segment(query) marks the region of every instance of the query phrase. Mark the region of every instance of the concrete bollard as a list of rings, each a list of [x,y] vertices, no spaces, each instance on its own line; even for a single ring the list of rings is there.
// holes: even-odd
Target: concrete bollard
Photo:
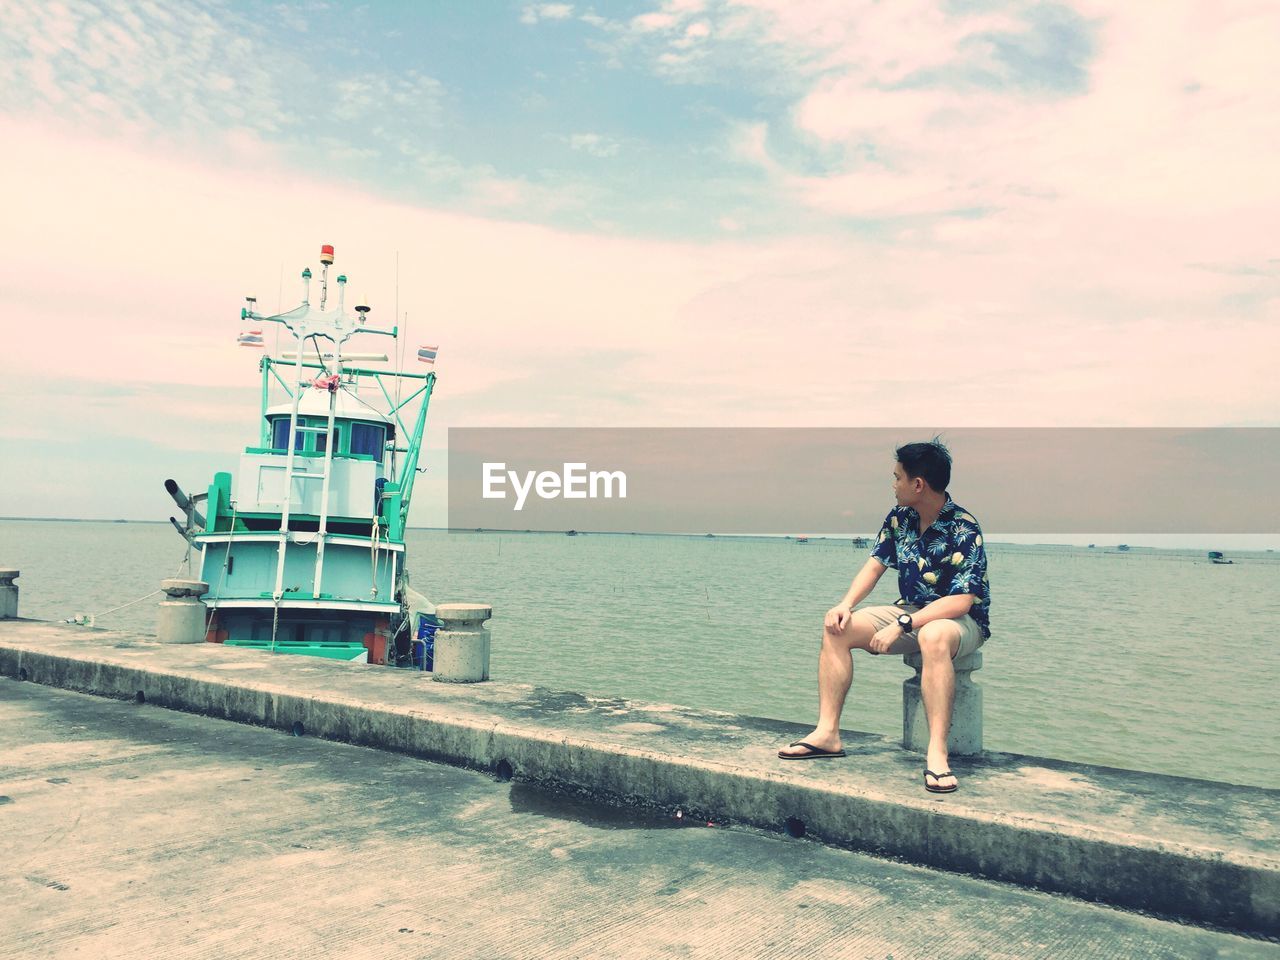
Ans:
[[[971,679],[972,672],[981,668],[983,660],[981,650],[953,661],[956,678],[955,700],[948,742],[949,755],[962,756],[979,754],[983,751],[982,688]],[[903,661],[915,670],[915,676],[903,681],[903,733],[902,744],[906,749],[921,753],[926,753],[929,740],[929,730],[921,690],[922,656],[918,653],[903,655]]]
[[[166,579],[161,581],[161,588],[168,597],[158,604],[157,639],[163,643],[186,644],[204,642],[206,634],[206,606],[199,598],[208,591],[208,584],[202,581],[182,579]]]
[[[477,682],[489,679],[490,653],[490,630],[483,624],[492,617],[492,606],[481,604],[450,603],[437,605],[435,614],[442,624],[435,633],[433,680],[447,682]]]
[[[19,589],[13,581],[19,577],[19,570],[11,568],[0,568],[0,620],[18,618],[18,601]]]

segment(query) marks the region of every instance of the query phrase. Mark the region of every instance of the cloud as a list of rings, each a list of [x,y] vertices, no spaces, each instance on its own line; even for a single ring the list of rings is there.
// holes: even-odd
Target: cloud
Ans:
[[[23,320],[7,358],[32,378],[7,396],[11,440],[39,445],[47,398],[82,384],[55,432],[144,444],[169,404],[197,431],[234,450],[227,411],[254,404],[253,358],[233,345],[241,296],[288,308],[298,299],[297,273],[321,242],[335,241],[354,296],[372,300],[374,322],[388,326],[395,311],[394,252],[401,252],[401,305],[410,335],[443,345],[432,424],[819,425],[930,423],[1198,425],[1274,421],[1280,386],[1271,369],[1280,299],[1272,223],[1280,222],[1279,91],[1271,81],[1280,26],[1269,4],[1094,7],[992,9],[908,0],[896,4],[741,2],[652,4],[645,30],[606,20],[590,36],[668,95],[672,84],[722,126],[724,162],[689,180],[684,197],[637,190],[669,239],[628,238],[617,223],[626,211],[605,177],[674,140],[645,143],[620,118],[608,135],[565,123],[570,148],[618,162],[580,162],[598,176],[511,170],[499,145],[461,158],[424,132],[448,128],[457,105],[429,73],[363,71],[320,82],[300,47],[274,55],[263,31],[223,10],[14,6],[0,45],[0,139],[22,147],[0,152],[0,180],[13,185],[4,213],[23,229],[0,233],[0,311]],[[367,135],[310,134],[299,85],[349,118],[370,117]],[[356,178],[299,162],[303,151],[378,168],[383,194]],[[713,240],[682,240],[661,211],[682,202]],[[539,225],[567,210],[600,228],[582,233]]]
[[[226,10],[210,11],[200,5],[155,6],[104,0],[99,4],[45,4],[16,0],[5,5],[5,31],[0,36],[0,110],[25,115],[56,115],[90,129],[116,132],[140,132],[162,127],[172,134],[235,126],[270,132],[304,119],[284,109],[284,92],[277,78],[286,75],[303,86],[315,79],[306,63],[283,47],[268,49],[262,29]]]
[[[25,185],[5,211],[25,229],[0,234],[0,311],[23,322],[7,357],[26,379],[5,384],[6,447],[38,460],[42,443],[51,448],[93,436],[97,444],[130,443],[132,462],[112,465],[112,479],[181,473],[175,448],[209,445],[231,452],[253,441],[257,378],[253,354],[234,345],[241,297],[253,293],[267,310],[297,303],[301,265],[315,264],[315,244],[334,241],[352,296],[372,303],[374,324],[389,327],[395,314],[395,252],[401,261],[399,301],[407,340],[442,345],[431,435],[451,425],[989,425],[1206,425],[1273,420],[1280,392],[1272,367],[1280,291],[1262,231],[1241,231],[1239,219],[1221,218],[1187,230],[1175,213],[1116,221],[1104,203],[1061,214],[1049,198],[987,218],[919,219],[891,235],[751,238],[726,214],[723,241],[699,244],[576,233],[408,206],[338,183],[302,176],[278,159],[253,154],[234,164],[0,118],[0,136],[24,149],[0,153],[0,179]],[[3,485],[17,512],[64,513],[34,479],[10,476]],[[53,437],[31,438],[31,424],[48,426]],[[80,514],[112,513],[77,502]]]
[[[666,31],[675,26],[679,18],[673,14],[662,12],[652,12],[636,16],[630,22],[633,29],[642,32]]]
[[[605,238],[408,207],[268,165],[230,169],[5,122],[0,132],[26,148],[0,155],[0,176],[30,185],[9,211],[27,230],[0,238],[0,257],[23,282],[0,285],[4,311],[28,321],[11,360],[40,376],[127,382],[185,382],[252,391],[235,317],[242,295],[252,292],[268,308],[297,301],[297,273],[318,242],[336,240],[353,295],[372,300],[375,322],[390,323],[393,249],[402,251],[401,299],[412,329],[441,341],[452,392],[523,376],[531,364],[568,352],[612,350],[639,354],[627,391],[656,401],[636,409],[634,422],[676,422],[693,412],[705,422],[838,422],[855,402],[862,418],[931,417],[937,403],[995,425],[1010,413],[990,379],[1017,378],[1028,423],[1051,413],[1080,424],[1117,417],[1113,391],[1120,390],[1134,421],[1202,423],[1274,407],[1280,388],[1266,368],[1278,277],[1265,273],[1199,269],[1210,246],[1219,265],[1266,263],[1255,241],[1224,222],[1205,236],[1144,220],[1099,233],[1095,209],[1069,219],[1012,212],[986,220],[954,218],[912,225],[888,244],[876,236],[694,244]],[[936,385],[927,376],[907,395],[886,394],[884,384],[906,376],[881,362],[903,342],[930,343],[964,343],[972,362],[953,366]],[[1093,370],[1071,394],[1062,393],[1055,374],[1076,364]],[[1183,372],[1192,362],[1199,382],[1230,380],[1210,404]],[[48,351],[45,331],[54,331],[77,351]],[[815,381],[810,367],[820,359],[842,373]],[[519,419],[537,421],[540,400],[535,389]],[[761,381],[771,384],[765,404],[751,399]],[[1218,346],[1202,357],[1205,336]]]
[[[777,87],[792,107],[772,118],[745,118],[729,125],[730,152],[768,178],[762,189],[787,210],[873,232],[883,249],[929,263],[935,250],[969,263],[1000,263],[1022,293],[1028,305],[1052,297],[1080,319],[1105,316],[1120,324],[1155,315],[1187,324],[1249,309],[1276,289],[1274,277],[1230,269],[1264,261],[1272,247],[1267,224],[1280,220],[1280,183],[1269,160],[1280,147],[1280,89],[1268,79],[1280,55],[1280,12],[1272,5],[1245,1],[1212,10],[1184,2],[1161,8],[1091,4],[967,8],[925,0],[890,4],[738,0],[698,12],[710,30],[691,58],[672,28],[642,48],[656,73],[684,82],[711,83],[727,62],[750,63],[763,76],[784,75]],[[1225,263],[1227,284],[1204,277],[1196,263]],[[937,263],[937,283],[955,271]],[[668,3],[652,13],[675,19]],[[1069,263],[1070,282],[1057,278]]]
[[[521,22],[530,25],[535,24],[542,20],[563,20],[572,16],[574,7],[570,4],[556,3],[538,4],[524,7],[521,16]]]
[[[366,73],[337,80],[334,84],[336,96],[332,109],[334,118],[344,121],[377,118],[395,118],[397,125],[412,128],[417,124],[435,125],[440,122],[444,97],[444,86],[437,80],[411,69],[402,75],[394,76],[377,73]]]
[[[774,124],[768,142],[789,134],[844,153],[844,160],[819,173],[781,172],[776,184],[819,210],[839,215],[886,216],[901,201],[903,214],[1040,205],[1043,198],[1096,203],[1105,197],[1119,208],[1145,212],[1175,209],[1197,216],[1238,211],[1244,204],[1276,201],[1280,179],[1267,175],[1268,155],[1280,142],[1280,92],[1265,78],[1280,52],[1280,11],[1261,3],[1237,3],[1213,13],[1185,2],[1164,8],[1044,5],[1005,12],[968,12],[927,0],[888,4],[739,0],[711,12],[711,19],[745,15],[728,41],[720,28],[709,42],[754,62],[757,50],[789,65],[793,76],[810,78],[793,105],[791,131]],[[678,57],[657,57],[659,68],[681,62]],[[774,152],[761,166],[787,163]]]
[[[567,139],[572,149],[585,152],[597,157],[606,158],[618,155],[620,148],[619,142],[611,138],[595,133],[574,133]]]

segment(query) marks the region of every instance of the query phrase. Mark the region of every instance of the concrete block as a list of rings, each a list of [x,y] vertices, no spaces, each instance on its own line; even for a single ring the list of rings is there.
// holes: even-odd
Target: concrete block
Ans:
[[[433,679],[442,682],[471,683],[489,680],[491,639],[490,631],[484,624],[492,615],[492,606],[482,604],[451,603],[437,605],[436,615],[442,624],[435,634]]]
[[[199,598],[208,591],[208,584],[202,581],[172,578],[161,581],[161,588],[168,598],[158,604],[157,623],[157,639],[162,643],[199,643],[205,640],[207,623],[205,605]]]
[[[19,570],[12,568],[0,568],[0,620],[18,618],[18,599],[19,589],[14,582],[20,575]]]
[[[948,751],[951,756],[965,756],[981,754],[983,750],[983,713],[982,688],[972,680],[971,673],[982,667],[982,652],[978,651],[953,661],[956,677],[956,693],[948,742]],[[904,662],[915,670],[915,675],[903,682],[903,747],[922,754],[926,752],[929,740],[929,731],[920,684],[923,659],[920,654],[908,654],[903,657]]]

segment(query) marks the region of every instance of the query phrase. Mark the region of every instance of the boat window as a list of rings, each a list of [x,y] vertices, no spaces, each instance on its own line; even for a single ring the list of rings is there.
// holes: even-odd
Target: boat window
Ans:
[[[351,435],[350,454],[369,456],[380,463],[383,458],[383,450],[385,442],[385,429],[384,425],[355,422],[351,426]]]
[[[273,421],[272,440],[272,449],[287,450],[290,421],[290,417],[278,417]],[[303,445],[303,435],[300,431],[295,438],[295,450],[301,450]],[[303,421],[299,420],[300,426]]]

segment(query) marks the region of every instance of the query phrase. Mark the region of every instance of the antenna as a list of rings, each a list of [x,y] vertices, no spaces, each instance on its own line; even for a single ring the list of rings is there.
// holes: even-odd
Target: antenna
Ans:
[[[328,267],[333,263],[334,257],[334,246],[325,244],[321,248],[320,260],[322,264],[322,281],[320,311],[324,312],[327,302],[327,281]]]
[[[407,326],[408,312],[406,311],[403,318],[403,325],[399,327],[398,331],[397,346],[398,350],[397,359],[397,365],[398,371],[403,372],[404,362],[404,344],[407,340]],[[398,408],[400,403],[402,378],[398,377],[396,383],[396,403]]]
[[[276,314],[282,313],[283,308],[283,270],[284,264],[282,259],[279,266],[278,279],[278,293]],[[272,349],[273,354],[278,354],[280,333],[280,325],[277,324],[275,330],[274,345]]]
[[[397,371],[396,388],[396,404],[398,410],[400,402],[402,377],[398,375],[403,372],[403,331],[399,330],[400,336],[396,336],[396,367]],[[395,316],[400,319],[401,315],[399,308],[399,252],[397,249],[395,259]]]

